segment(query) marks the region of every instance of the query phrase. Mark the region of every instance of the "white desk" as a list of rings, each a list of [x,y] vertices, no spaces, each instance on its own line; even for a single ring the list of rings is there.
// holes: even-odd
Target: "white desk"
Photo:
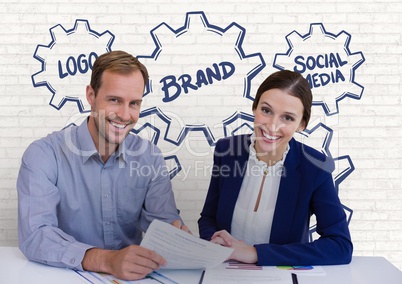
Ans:
[[[355,256],[351,264],[347,265],[323,266],[326,276],[316,276],[298,275],[299,284],[402,284],[402,272],[394,266],[383,257],[361,257]],[[28,261],[18,248],[12,247],[0,247],[0,283],[12,284],[16,283],[21,284],[45,284],[49,283],[66,284],[82,284],[86,282],[81,278],[72,270],[52,267]],[[187,284],[198,284],[201,273],[199,270],[178,270],[166,271],[165,269],[164,274],[180,283]]]

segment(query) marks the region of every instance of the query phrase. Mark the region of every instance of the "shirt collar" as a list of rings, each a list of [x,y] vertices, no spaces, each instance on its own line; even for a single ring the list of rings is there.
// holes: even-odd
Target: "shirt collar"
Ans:
[[[115,159],[120,159],[126,163],[127,163],[126,157],[127,153],[126,142],[128,137],[126,137],[123,141],[118,147],[115,153]],[[128,136],[131,135],[129,132]]]
[[[255,145],[256,137],[254,132],[253,132],[250,138],[251,142],[249,147],[250,157],[251,160],[255,162],[254,163],[265,167],[266,165],[266,163],[258,159],[256,154]],[[284,153],[283,154],[282,159],[276,163],[275,164],[274,166],[283,166],[285,160],[288,153],[290,149],[290,147],[289,142]]]
[[[83,161],[84,162],[85,162],[91,157],[98,153],[88,128],[88,121],[89,117],[83,121],[79,127],[78,125],[77,136],[77,143],[79,147]]]
[[[79,144],[80,152],[82,156],[84,162],[88,161],[89,158],[95,155],[99,156],[98,150],[97,150],[91,135],[88,128],[88,123],[89,117],[84,120],[78,128],[77,132],[78,132],[78,140],[77,144]],[[120,159],[126,163],[127,163],[126,156],[127,158],[127,150],[126,146],[127,138],[122,142],[117,149],[111,156],[111,158],[116,160]]]

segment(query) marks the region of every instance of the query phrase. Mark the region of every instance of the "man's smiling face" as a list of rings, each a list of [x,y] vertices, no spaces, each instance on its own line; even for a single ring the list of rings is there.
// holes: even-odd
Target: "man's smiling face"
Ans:
[[[91,106],[91,116],[88,127],[97,149],[101,153],[104,147],[116,149],[133,128],[139,117],[142,98],[144,90],[144,82],[143,77],[140,71],[135,71],[128,74],[122,74],[105,71],[102,76],[102,83],[96,95],[90,85],[87,88],[87,97],[88,101]]]

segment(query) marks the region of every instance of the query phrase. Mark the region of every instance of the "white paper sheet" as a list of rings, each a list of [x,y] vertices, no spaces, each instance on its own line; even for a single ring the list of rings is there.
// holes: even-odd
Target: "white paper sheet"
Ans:
[[[205,269],[202,284],[222,284],[226,283],[237,284],[261,283],[278,284],[292,283],[292,274],[306,275],[311,276],[325,276],[326,274],[324,270],[321,266],[259,266],[255,264],[248,264],[230,260],[232,261],[227,261],[212,269]]]
[[[237,265],[232,265],[232,263],[224,263],[212,269],[206,269],[203,276],[201,284],[223,284],[227,283],[234,284],[249,284],[251,283],[255,284],[259,283],[274,284],[292,284],[292,279],[291,274],[284,270],[274,269],[264,269],[268,267],[262,267],[251,264]]]
[[[141,243],[142,246],[155,251],[164,257],[167,261],[167,266],[161,268],[165,269],[203,269],[216,267],[227,259],[233,251],[233,249],[225,247],[206,241],[159,220],[154,220],[149,227]]]
[[[272,266],[268,267],[263,267],[266,269],[272,269],[270,270],[278,269],[285,270],[291,273],[302,275],[315,276],[324,276],[326,275],[325,271],[322,266]]]
[[[110,283],[117,284],[161,284],[159,283],[168,284],[179,284],[179,283],[171,279],[160,273],[155,271],[146,276],[144,279],[129,281],[119,279],[111,275],[107,274],[93,272],[87,271],[79,271],[75,271],[82,281],[86,283],[97,284],[112,284]]]

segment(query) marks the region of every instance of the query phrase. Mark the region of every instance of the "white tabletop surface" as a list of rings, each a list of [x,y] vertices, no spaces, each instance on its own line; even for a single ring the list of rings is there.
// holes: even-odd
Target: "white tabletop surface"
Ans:
[[[325,272],[325,276],[298,275],[299,284],[398,284],[402,284],[402,272],[383,257],[370,257],[354,256],[351,264],[345,265],[323,266]],[[56,268],[28,261],[18,248],[14,247],[0,247],[0,283],[11,284],[17,283],[22,284],[44,284],[49,283],[66,284],[85,283],[85,281],[72,270],[60,268]],[[162,272],[179,283],[188,284],[198,284],[202,271],[198,270],[167,270]]]

